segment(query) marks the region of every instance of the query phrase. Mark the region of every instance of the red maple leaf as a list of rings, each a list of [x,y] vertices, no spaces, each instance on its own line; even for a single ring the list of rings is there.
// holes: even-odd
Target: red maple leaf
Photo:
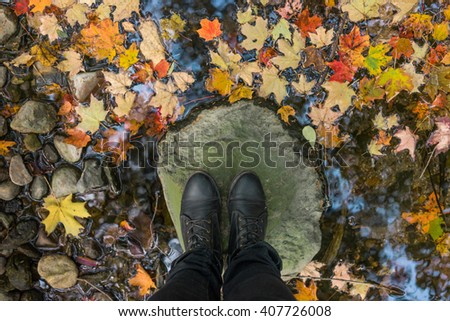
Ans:
[[[16,1],[13,7],[14,11],[16,14],[18,16],[29,12],[29,0],[16,0]]]
[[[355,68],[346,64],[341,60],[335,60],[326,64],[333,70],[334,74],[330,77],[329,81],[333,81],[340,82],[342,83],[347,81],[350,82],[352,81],[355,73]]]
[[[296,26],[297,25],[301,32],[303,37],[307,38],[310,32],[315,33],[317,28],[322,25],[322,19],[316,15],[310,17],[310,13],[308,8],[307,8],[301,12],[298,16],[297,20],[295,22]]]
[[[218,19],[216,17],[215,19],[211,21],[207,19],[202,19],[200,23],[202,27],[201,29],[197,30],[199,36],[207,41],[213,40],[214,38],[219,37],[222,33],[221,29],[221,25]]]

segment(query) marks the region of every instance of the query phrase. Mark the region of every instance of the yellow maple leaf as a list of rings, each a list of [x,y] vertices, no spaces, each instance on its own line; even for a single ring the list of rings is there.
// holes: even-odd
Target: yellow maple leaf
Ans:
[[[125,1],[111,0],[104,0],[104,4],[110,6],[114,6],[115,8],[114,12],[113,13],[114,21],[121,21],[121,20],[130,18],[132,14],[132,12],[138,12],[139,14],[139,5],[140,1],[138,0],[129,0]]]
[[[104,110],[104,105],[103,100],[98,100],[93,96],[91,96],[91,100],[90,107],[78,106],[75,111],[81,116],[82,120],[77,126],[76,128],[84,131],[85,132],[89,131],[93,134],[99,129],[100,122],[104,120],[108,112]]]
[[[129,91],[131,92],[128,92],[124,95],[119,95],[115,97],[115,99],[117,106],[113,111],[116,115],[120,117],[128,115],[132,107],[136,97],[136,93]]]
[[[183,32],[186,25],[186,22],[182,19],[180,15],[176,13],[174,13],[169,17],[171,18],[165,18],[160,20],[160,24],[162,31],[162,37],[167,40],[171,39],[172,40],[177,40],[182,32]]]
[[[354,90],[350,87],[349,87],[348,83],[343,83],[335,81],[329,81],[321,86],[328,91],[328,95],[326,99],[323,107],[326,109],[330,109],[335,106],[338,105],[341,112],[345,113],[352,104],[352,99],[355,94]]]
[[[272,58],[272,62],[276,65],[282,70],[286,69],[290,67],[295,69],[299,66],[301,58],[301,53],[305,46],[305,41],[302,37],[298,30],[295,30],[292,35],[292,43],[285,39],[280,39],[277,43],[278,49],[283,55]]]
[[[30,0],[29,3],[29,7],[33,9],[30,10],[32,13],[43,12],[46,7],[51,5],[52,4],[52,0]]]
[[[131,46],[122,53],[119,58],[119,66],[126,70],[134,64],[138,62],[139,60],[138,56],[139,52],[139,48],[138,50],[135,42],[133,42]]]
[[[262,72],[262,79],[263,83],[259,90],[259,96],[266,98],[273,94],[274,94],[276,102],[277,101],[279,105],[284,99],[287,95],[287,91],[286,86],[288,85],[288,81],[286,79],[282,78],[278,75],[279,70],[274,67],[270,68],[265,68]]]
[[[57,61],[58,59],[55,55],[58,51],[58,46],[53,46],[47,41],[43,41],[39,43],[30,48],[30,54],[33,55],[35,60],[40,62],[43,65],[49,67],[53,66]]]
[[[423,204],[421,209],[417,212],[406,212],[402,213],[402,218],[410,224],[417,224],[418,230],[424,234],[428,233],[430,231],[431,223],[432,222],[440,219],[440,211],[435,193],[431,193],[429,196],[427,201]]]
[[[442,257],[450,255],[450,233],[446,233],[444,234],[436,240],[436,249],[440,254]]]
[[[83,29],[81,31],[82,38],[80,40],[79,45],[84,54],[95,58],[99,60],[107,58],[111,62],[116,55],[121,53],[126,49],[123,47],[124,39],[124,35],[120,34],[118,22],[112,22],[111,19],[105,19],[98,22],[93,21]]]
[[[380,44],[376,46],[370,46],[368,55],[364,61],[364,66],[368,69],[369,73],[375,76],[378,75],[382,72],[381,68],[386,66],[393,58],[390,56],[386,56],[386,53],[392,48],[387,44]]]
[[[348,1],[343,1],[343,5],[341,7],[342,11],[347,12],[350,20],[354,22],[357,22],[364,19],[368,19],[375,18],[379,16],[379,12],[378,11],[381,4],[380,0],[346,0]]]
[[[154,85],[154,89],[156,94],[152,98],[150,105],[160,109],[161,117],[164,119],[169,116],[173,116],[176,112],[176,110],[179,104],[178,98],[176,94],[177,88],[171,80],[166,84],[161,81],[157,81]]]
[[[5,156],[9,153],[9,149],[14,146],[16,145],[16,143],[12,141],[2,141],[4,140],[0,141],[0,154],[1,156]]]
[[[250,87],[242,85],[240,85],[232,91],[231,95],[229,97],[229,102],[232,103],[236,102],[242,99],[252,99],[253,95],[253,89]]]
[[[64,72],[69,72],[69,77],[74,77],[79,71],[84,70],[82,59],[81,55],[77,52],[73,50],[69,50],[62,53],[62,55],[66,59],[62,61],[55,67]]]
[[[225,96],[229,95],[231,92],[231,88],[233,83],[230,77],[230,73],[227,71],[223,71],[217,68],[210,69],[210,76],[206,82],[206,89],[211,92],[217,91],[220,95]]]
[[[386,92],[387,100],[390,101],[403,90],[411,91],[414,89],[414,85],[410,75],[406,73],[403,69],[399,68],[389,68],[385,71],[384,71],[378,80],[378,85],[385,88]]]
[[[282,107],[278,109],[277,113],[285,123],[290,124],[289,120],[289,116],[295,116],[295,110],[293,107],[286,105],[287,106],[282,106]]]
[[[444,23],[436,24],[434,25],[433,34],[432,33],[433,38],[437,41],[442,41],[448,38],[449,35],[448,22],[442,22]]]
[[[58,223],[62,223],[65,229],[65,233],[68,235],[70,234],[77,238],[83,226],[74,217],[86,218],[91,216],[85,208],[85,203],[76,202],[72,202],[72,193],[63,199],[57,199],[55,196],[51,195],[44,199],[44,208],[49,211],[49,215],[41,222],[45,225],[45,231],[49,234],[53,232],[57,227]]]
[[[242,25],[241,30],[242,34],[247,38],[240,44],[247,50],[251,50],[256,49],[258,50],[262,48],[266,39],[268,38],[269,34],[267,24],[267,20],[257,16],[256,21],[254,26],[248,23]]]
[[[139,287],[139,294],[142,296],[149,294],[151,289],[156,287],[155,283],[153,281],[150,276],[140,264],[136,264],[136,275],[132,278],[129,279],[128,282],[131,286],[135,286]]]
[[[147,60],[151,60],[155,66],[162,60],[165,59],[165,49],[160,37],[160,34],[157,25],[152,20],[142,21],[139,30],[142,36],[142,41],[140,47],[141,52]]]
[[[317,294],[317,287],[314,281],[313,280],[309,281],[311,282],[309,286],[306,286],[304,282],[299,280],[296,280],[296,289],[298,293],[294,295],[295,299],[298,301],[318,301]]]

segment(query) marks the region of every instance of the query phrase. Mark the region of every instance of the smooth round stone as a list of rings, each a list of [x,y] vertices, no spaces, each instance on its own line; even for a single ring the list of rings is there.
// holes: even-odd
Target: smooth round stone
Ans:
[[[293,145],[301,143],[289,135],[274,112],[247,101],[242,101],[230,106],[221,106],[201,111],[196,120],[176,131],[169,131],[158,146],[160,157],[158,173],[161,180],[167,205],[179,237],[181,238],[180,219],[180,207],[183,188],[190,175],[199,170],[206,171],[212,175],[218,184],[222,199],[222,223],[224,250],[228,239],[229,220],[226,207],[228,191],[233,178],[244,170],[251,170],[259,175],[265,190],[269,216],[266,239],[279,253],[283,261],[283,276],[296,275],[317,254],[321,245],[321,233],[319,221],[322,214],[325,197],[323,191],[322,180],[314,167],[306,166],[301,155],[293,152]]]
[[[78,271],[76,264],[67,256],[63,255],[52,254],[52,255],[43,256],[40,260],[38,264],[38,272],[41,277],[53,288],[62,289],[69,288],[73,286],[77,283]]]
[[[78,192],[77,183],[81,175],[81,171],[77,168],[73,166],[62,166],[57,168],[53,174],[51,184],[54,195],[58,198],[73,194]]]
[[[11,159],[10,163],[9,172],[11,180],[13,183],[19,186],[24,186],[32,182],[32,177],[28,171],[28,169],[26,168],[22,158],[20,155],[14,155]]]
[[[53,106],[47,103],[40,102],[36,101],[27,101],[19,110],[11,123],[11,128],[19,132],[24,133],[29,133],[44,134],[49,132],[55,127],[57,120],[57,115],[55,110]]]
[[[78,148],[73,145],[65,143],[64,141],[65,137],[60,135],[56,135],[54,138],[54,144],[59,154],[62,158],[68,162],[73,163],[77,162],[81,157],[82,152],[82,148]]]

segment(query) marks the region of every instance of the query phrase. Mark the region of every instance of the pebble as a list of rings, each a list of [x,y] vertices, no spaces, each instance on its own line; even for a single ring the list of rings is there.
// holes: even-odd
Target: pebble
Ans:
[[[53,288],[62,289],[69,288],[73,286],[77,283],[78,274],[78,270],[76,264],[68,257],[64,255],[52,254],[53,255],[48,255],[41,258],[38,264],[38,272],[41,277]]]
[[[54,144],[59,154],[62,158],[68,162],[73,163],[78,162],[76,161],[80,160],[83,149],[82,148],[78,148],[71,144],[68,144],[64,142],[65,137],[60,135],[56,135],[54,138]]]
[[[7,134],[7,123],[4,117],[2,116],[0,116],[0,136],[3,136]]]
[[[45,156],[49,163],[56,163],[59,159],[59,155],[57,151],[52,145],[48,144],[46,144],[43,149],[43,152]]]
[[[31,218],[24,218],[15,225],[10,231],[7,236],[0,244],[0,250],[6,250],[15,249],[22,245],[27,243],[34,239],[38,232],[39,227],[39,223],[35,219]]]
[[[49,191],[48,189],[48,185],[44,177],[42,176],[38,176],[34,178],[34,179],[30,189],[31,193],[31,197],[36,200],[40,200],[45,196],[47,195]]]
[[[3,275],[6,271],[6,263],[7,261],[5,257],[0,257],[0,275]]]
[[[57,117],[56,112],[53,106],[47,103],[40,102],[31,100],[25,103],[14,117],[13,121],[11,123],[11,128],[19,132],[24,133],[29,133],[42,134],[50,132],[55,126],[57,121]]]
[[[6,268],[6,275],[8,278],[10,283],[17,289],[22,291],[30,289],[32,286],[32,278],[31,274],[30,261],[28,257],[22,254],[18,253],[14,253],[8,260]]]
[[[51,185],[52,185],[52,189],[54,193],[57,198],[66,196],[70,194],[78,193],[77,185],[78,179],[79,181],[81,175],[81,171],[77,168],[73,166],[63,165],[56,169],[53,175]]]
[[[6,67],[2,66],[0,66],[0,89],[4,87],[7,81],[8,72]]]
[[[0,199],[5,201],[9,201],[15,198],[20,192],[21,187],[8,180],[1,183],[0,184]]]
[[[23,141],[27,150],[34,152],[43,146],[36,134],[28,134],[24,137]]]
[[[0,5],[0,44],[2,45],[4,44],[16,33],[18,24],[17,17],[12,10],[7,7]]]
[[[106,183],[103,177],[104,177],[103,170],[102,171],[101,161],[97,159],[86,159],[84,163],[84,168],[80,179],[77,184],[78,191],[83,193],[94,190],[101,187],[106,186]]]
[[[25,165],[21,156],[19,155],[14,155],[11,159],[10,163],[9,172],[11,181],[15,184],[19,186],[24,186],[32,182],[32,177],[25,166]]]
[[[78,101],[82,102],[86,101],[95,90],[100,83],[103,79],[103,76],[101,72],[88,72],[84,73],[80,73],[74,76],[71,84],[72,90],[74,94]]]

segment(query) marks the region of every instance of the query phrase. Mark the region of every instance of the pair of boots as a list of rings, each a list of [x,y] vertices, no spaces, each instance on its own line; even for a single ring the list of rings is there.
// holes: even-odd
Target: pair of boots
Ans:
[[[220,221],[221,207],[219,190],[215,181],[211,176],[203,172],[197,172],[191,176],[186,184],[181,203],[181,215],[180,219],[182,234],[186,252],[198,248],[209,248],[221,263],[222,255]],[[244,248],[264,240],[268,216],[264,191],[259,178],[253,172],[243,172],[233,180],[228,197],[228,213],[230,217],[230,232],[228,246],[228,258],[230,259],[235,253]]]

